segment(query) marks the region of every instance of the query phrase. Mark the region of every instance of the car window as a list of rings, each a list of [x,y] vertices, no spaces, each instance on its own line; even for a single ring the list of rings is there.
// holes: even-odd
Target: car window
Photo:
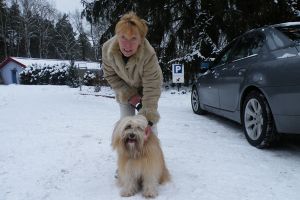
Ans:
[[[270,50],[274,50],[286,47],[289,43],[288,39],[280,32],[275,30],[276,29],[270,29],[268,32],[266,39],[267,46],[268,46]]]
[[[227,45],[216,58],[213,63],[212,66],[217,66],[221,65],[225,63],[229,60],[232,50],[233,52],[233,47],[234,47],[237,41],[235,39],[234,41]]]
[[[262,34],[256,33],[250,33],[252,34],[248,34],[242,37],[234,50],[231,55],[230,61],[231,60],[236,60],[250,56],[258,54],[264,43],[264,37]]]
[[[295,42],[300,43],[300,25],[296,25],[294,26],[280,27],[276,27],[276,29],[280,31],[284,34],[290,39]]]

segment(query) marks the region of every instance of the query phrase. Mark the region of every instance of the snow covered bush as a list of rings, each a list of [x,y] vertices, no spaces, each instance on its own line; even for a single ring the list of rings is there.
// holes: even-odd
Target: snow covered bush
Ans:
[[[34,65],[25,68],[20,74],[20,80],[22,84],[34,85],[35,84],[43,84],[42,81],[43,80],[39,78],[42,77],[42,67],[35,64],[32,64]]]
[[[20,78],[21,84],[36,85],[43,85],[47,84],[56,85],[65,85],[69,83],[73,85],[76,85],[73,80],[75,78],[70,76],[72,75],[76,76],[75,75],[77,74],[70,70],[75,70],[68,65],[65,64],[61,65],[56,64],[52,66],[44,64],[45,65],[32,64],[32,65],[25,68],[20,74]],[[77,77],[76,78],[78,79],[78,75]]]
[[[83,76],[83,81],[84,85],[91,86],[93,86],[97,84],[98,77],[97,77],[96,73],[90,71],[86,71],[84,75]]]
[[[51,72],[50,73],[50,84],[55,85],[66,85],[66,81],[68,80],[68,71],[69,65],[64,65],[59,67],[58,65],[57,65],[53,67]]]
[[[68,73],[69,71],[68,76],[68,80],[66,82],[67,85],[73,88],[77,88],[79,85],[79,73],[78,69],[74,66],[71,65],[69,68]]]

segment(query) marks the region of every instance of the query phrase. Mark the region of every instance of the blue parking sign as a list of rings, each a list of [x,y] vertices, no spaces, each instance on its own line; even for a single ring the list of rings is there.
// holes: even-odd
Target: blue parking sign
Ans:
[[[182,64],[172,64],[172,74],[173,78],[172,76],[173,83],[184,83],[184,65]]]
[[[182,72],[182,65],[180,64],[174,64],[173,67],[174,69],[173,70],[175,74],[181,74]]]

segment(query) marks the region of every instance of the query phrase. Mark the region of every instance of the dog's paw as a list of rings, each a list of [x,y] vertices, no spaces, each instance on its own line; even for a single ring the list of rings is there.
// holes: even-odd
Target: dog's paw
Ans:
[[[120,194],[122,197],[129,197],[134,195],[136,193],[134,191],[128,190],[123,189]]]
[[[155,198],[158,194],[159,193],[155,190],[144,190],[143,192],[143,196],[146,198]]]

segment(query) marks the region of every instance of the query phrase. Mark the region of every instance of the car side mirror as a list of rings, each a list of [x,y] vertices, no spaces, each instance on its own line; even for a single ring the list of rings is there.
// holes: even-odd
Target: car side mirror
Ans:
[[[201,62],[200,67],[201,72],[203,72],[207,71],[210,67],[212,63],[212,61],[208,60],[209,61],[205,61]]]

